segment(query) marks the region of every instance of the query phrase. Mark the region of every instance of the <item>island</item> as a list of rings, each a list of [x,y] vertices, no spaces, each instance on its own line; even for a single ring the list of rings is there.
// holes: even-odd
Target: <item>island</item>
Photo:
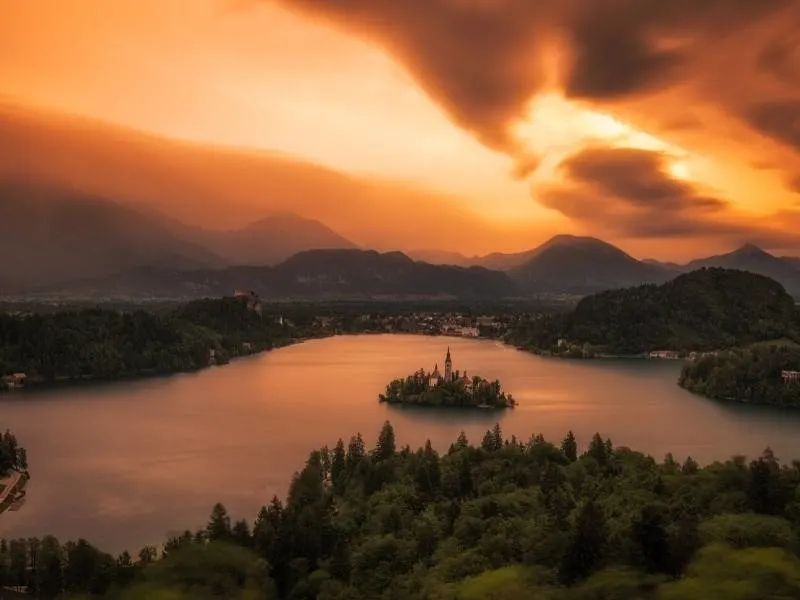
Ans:
[[[384,403],[430,407],[495,409],[512,408],[517,404],[512,396],[504,392],[498,379],[491,382],[479,376],[469,377],[466,372],[454,371],[450,349],[448,346],[445,362],[444,373],[439,372],[438,363],[431,373],[421,369],[405,378],[395,379],[388,384],[384,393],[379,395],[379,402]]]

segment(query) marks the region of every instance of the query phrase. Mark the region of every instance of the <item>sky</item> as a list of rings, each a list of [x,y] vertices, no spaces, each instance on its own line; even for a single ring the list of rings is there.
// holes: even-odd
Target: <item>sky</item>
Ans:
[[[0,0],[0,96],[16,104],[88,117],[174,140],[278,153],[354,177],[447,199],[447,210],[470,215],[469,228],[485,226],[484,235],[443,235],[440,243],[427,234],[413,244],[467,253],[526,249],[557,233],[589,234],[606,239],[637,255],[679,260],[752,242],[781,253],[800,254],[800,109],[800,0],[560,0],[55,0]],[[359,224],[359,212],[342,204],[338,221],[350,225],[350,234],[369,242],[374,220]]]

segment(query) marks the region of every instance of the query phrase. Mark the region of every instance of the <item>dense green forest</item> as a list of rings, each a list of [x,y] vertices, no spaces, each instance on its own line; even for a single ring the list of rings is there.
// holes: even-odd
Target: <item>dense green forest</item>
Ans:
[[[800,461],[782,465],[769,449],[751,462],[742,457],[700,468],[690,457],[681,464],[668,455],[661,463],[595,435],[583,449],[571,432],[557,445],[535,435],[529,440],[505,439],[499,425],[487,432],[479,445],[470,445],[463,433],[441,457],[429,444],[417,450],[397,446],[392,426],[385,424],[374,448],[368,451],[361,435],[313,453],[291,482],[285,503],[274,497],[252,523],[233,521],[222,505],[215,506],[206,528],[170,539],[162,552],[146,547],[134,558],[127,553],[112,558],[83,540],[62,544],[51,537],[0,542],[0,584],[27,587],[35,597],[46,599],[67,595],[116,599],[193,599],[466,600],[742,600],[800,598]]]
[[[7,430],[0,437],[0,477],[7,475],[13,469],[23,471],[27,469],[27,457],[25,449],[20,446],[14,434]]]
[[[648,285],[605,292],[584,298],[572,312],[547,316],[522,323],[510,334],[508,340],[516,345],[535,350],[558,352],[557,344],[560,339],[568,343],[561,347],[570,352],[571,347],[589,345],[591,353],[640,354],[655,350],[700,351],[721,349],[763,341],[787,338],[800,341],[800,319],[794,301],[778,283],[766,277],[747,272],[710,268],[684,274],[662,285]]]
[[[262,317],[237,298],[224,298],[193,301],[168,311],[152,312],[141,310],[130,312],[96,308],[88,308],[43,314],[0,314],[0,376],[12,373],[26,373],[28,384],[87,379],[110,379],[193,370],[206,366],[211,362],[224,363],[232,357],[282,344],[291,336],[308,336],[309,332],[296,329],[290,332],[273,318]]]
[[[800,345],[792,343],[781,344],[758,344],[721,353],[705,356],[684,366],[679,379],[679,384],[692,392],[717,399],[786,406],[800,407],[800,381],[784,382],[781,375],[782,371],[800,371]]]
[[[491,382],[476,376],[465,382],[459,372],[455,373],[452,380],[448,381],[443,379],[433,386],[430,385],[430,375],[422,369],[407,377],[394,380],[388,384],[384,393],[379,395],[379,401],[391,404],[402,404],[416,406],[448,408],[474,408],[478,407],[507,408],[515,406],[515,402],[512,396],[503,391],[500,382],[496,380]]]

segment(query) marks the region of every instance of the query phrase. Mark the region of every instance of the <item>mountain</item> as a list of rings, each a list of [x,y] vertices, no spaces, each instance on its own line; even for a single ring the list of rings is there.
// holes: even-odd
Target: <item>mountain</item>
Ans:
[[[497,252],[486,255],[477,259],[475,264],[494,270],[505,271],[509,271],[524,264],[532,258],[537,252],[538,248],[531,250],[515,253],[501,253]]]
[[[197,269],[223,266],[224,260],[201,246],[179,239],[155,219],[113,201],[67,188],[42,185],[18,179],[0,181],[0,255],[5,258],[0,263],[0,285],[4,292],[16,292],[62,281],[103,276],[138,267],[150,265],[174,269]]]
[[[473,266],[480,266],[492,270],[507,271],[524,263],[537,251],[535,249],[516,253],[504,253],[496,252],[481,256],[468,257],[457,252],[437,250],[415,250],[407,253],[416,260],[442,265]]]
[[[415,261],[400,252],[379,253],[375,251],[351,250],[312,250],[299,253],[273,267],[232,267],[191,271],[152,267],[140,268],[108,277],[96,278],[43,288],[42,294],[91,298],[116,297],[184,298],[229,295],[236,289],[252,290],[265,299],[427,298],[496,299],[520,296],[519,289],[506,274],[477,267],[468,268],[436,265]]]
[[[559,339],[564,339],[570,344],[589,344],[600,351],[618,354],[637,354],[657,350],[695,351],[724,349],[729,347],[782,338],[797,338],[800,333],[800,321],[793,299],[779,283],[762,275],[736,270],[707,268],[680,275],[663,285],[647,285],[603,292],[583,298],[571,313],[540,319],[514,333],[515,343],[548,350],[555,348]]]
[[[267,216],[241,229],[229,231],[214,231],[197,229],[193,232],[187,232],[190,238],[236,265],[275,265],[300,252],[315,249],[357,249],[356,245],[320,222],[284,212]]]
[[[421,248],[435,240],[444,247],[454,248],[465,241],[464,231],[475,244],[486,247],[501,240],[505,243],[520,243],[532,234],[521,227],[510,231],[501,223],[495,223],[463,209],[463,200],[455,195],[438,192],[404,182],[340,172],[325,166],[276,152],[180,141],[107,122],[4,102],[0,94],[0,176],[24,176],[29,179],[74,189],[126,203],[139,211],[146,206],[183,223],[212,230],[239,230],[271,213],[289,212],[307,219],[317,219],[341,235],[365,248],[386,249]]]
[[[535,293],[559,293],[586,294],[608,289],[618,288],[645,283],[662,282],[669,278],[669,273],[664,268],[641,262],[615,247],[599,239],[566,235],[558,235],[531,252],[526,262],[509,270],[509,275],[525,290]]]
[[[477,257],[468,257],[458,252],[439,250],[412,250],[405,253],[410,257],[417,261],[425,262],[436,265],[449,265],[466,267],[471,266],[476,266],[480,259]]]
[[[800,272],[800,257],[786,256],[780,257],[780,259],[794,268]]]
[[[792,260],[777,257],[752,244],[747,244],[736,250],[726,254],[695,260],[682,267],[685,272],[701,268],[716,267],[746,271],[766,276],[777,281],[783,285],[789,293],[795,296],[800,295],[800,271]]]

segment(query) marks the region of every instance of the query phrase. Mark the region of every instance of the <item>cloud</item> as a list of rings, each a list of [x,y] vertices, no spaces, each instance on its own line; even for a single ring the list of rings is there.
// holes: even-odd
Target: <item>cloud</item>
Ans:
[[[763,134],[800,152],[800,98],[793,100],[783,100],[762,102],[752,105],[747,111],[746,115],[749,123]]]
[[[538,201],[578,222],[589,223],[610,233],[631,238],[666,238],[702,235],[719,235],[740,231],[735,224],[726,222],[728,205],[724,200],[705,194],[688,182],[676,179],[669,174],[669,158],[662,153],[645,150],[596,146],[585,149],[567,158],[559,167],[565,183],[543,187],[537,194]]]
[[[490,147],[515,155],[519,149],[508,125],[524,115],[531,98],[548,86],[547,57],[559,52],[558,77],[567,96],[597,104],[617,103],[676,88],[704,93],[731,114],[737,113],[740,93],[716,84],[720,76],[720,60],[730,53],[732,44],[747,57],[737,57],[736,77],[755,82],[761,70],[799,88],[795,29],[800,13],[800,0],[562,0],[558,2],[538,2],[530,0],[442,0],[412,1],[381,0],[281,0],[287,7],[328,19],[378,41],[411,72],[428,94],[460,125]],[[770,97],[764,89],[751,86],[751,93],[760,94],[757,99]],[[782,26],[782,36],[774,37]]]
[[[560,167],[563,183],[537,187],[534,192],[540,203],[595,231],[625,239],[714,239],[728,245],[750,242],[772,249],[800,249],[800,237],[796,232],[800,226],[800,211],[784,210],[762,217],[747,216],[723,199],[707,193],[694,183],[676,178],[669,173],[670,157],[660,152],[636,149],[594,146],[575,153],[563,161]],[[785,229],[777,228],[780,223]]]

